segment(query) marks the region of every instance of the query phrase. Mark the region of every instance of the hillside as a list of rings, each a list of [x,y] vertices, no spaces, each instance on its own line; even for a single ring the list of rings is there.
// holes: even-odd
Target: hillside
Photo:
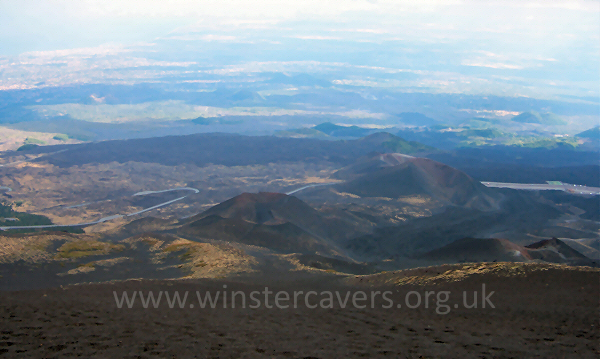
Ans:
[[[4,332],[5,356],[34,358],[79,356],[84,357],[152,357],[260,358],[264,357],[319,358],[359,357],[378,358],[456,358],[503,357],[526,358],[596,358],[599,347],[598,322],[599,269],[541,264],[506,263],[483,263],[439,266],[348,277],[320,275],[298,282],[288,277],[279,282],[262,277],[248,283],[223,279],[175,281],[140,280],[97,284],[85,284],[47,290],[3,292],[4,311],[0,312]],[[269,306],[273,305],[273,293],[316,292],[328,291],[339,293],[342,302],[347,292],[350,298],[343,308],[335,295],[332,308],[308,308],[327,296],[313,296],[310,302],[301,295],[296,309],[291,300],[280,302],[291,307],[249,309],[251,293],[264,291],[266,285],[271,291]],[[211,309],[199,306],[195,296],[189,295],[183,305],[170,309],[164,293],[223,293],[226,285],[228,294],[226,302],[222,296]],[[376,296],[374,307],[368,301],[356,301],[362,308],[352,304],[352,295],[359,292],[382,293],[389,290],[393,294],[387,297],[403,307],[390,307],[380,294]],[[480,294],[477,309],[465,306],[462,293],[469,292],[468,303],[471,307],[473,290],[482,293],[482,285],[486,285],[486,294],[495,307],[482,307]],[[115,306],[114,293],[139,293],[131,308]],[[143,308],[139,294],[163,293],[162,300],[156,308]],[[415,302],[419,292],[419,308],[411,309],[406,304]],[[233,307],[230,298],[241,291],[244,296],[238,294]],[[23,335],[26,325],[31,325],[30,335]],[[451,294],[444,298],[442,290]]]
[[[404,112],[396,115],[400,120],[403,124],[417,126],[429,126],[433,125],[437,123],[437,121],[423,114],[415,112]]]
[[[586,138],[598,141],[600,138],[600,126],[596,126],[596,127],[590,129],[577,134],[576,136],[582,138]]]
[[[598,263],[592,263],[587,257],[571,247],[564,242],[556,238],[552,238],[550,239],[544,240],[525,246],[527,248],[528,252],[532,259],[539,259],[547,262],[572,264],[579,265],[598,266]]]
[[[286,253],[323,253],[338,256],[340,251],[329,236],[337,236],[327,224],[317,211],[295,197],[279,193],[262,193],[244,193],[215,206],[202,213],[191,218],[178,232],[191,238],[206,239],[217,239],[259,246]]]
[[[488,238],[463,238],[435,250],[426,253],[420,257],[425,259],[445,261],[445,263],[472,262],[524,262],[532,259],[526,249],[509,241],[504,239]]]
[[[60,232],[43,232],[24,234],[0,234],[0,278],[12,278],[0,281],[0,291],[55,287],[69,284],[125,280],[133,278],[160,279],[195,278],[214,278],[252,272],[256,259],[226,243],[200,243],[184,239],[171,234],[147,233],[133,236],[117,241],[110,241],[97,234],[75,234]]]
[[[434,148],[415,142],[409,142],[391,134],[380,132],[355,140],[342,140],[336,141],[307,138],[285,138],[273,136],[247,136],[217,133],[124,140],[107,141],[66,146],[39,146],[30,153],[40,153],[55,152],[66,149],[66,151],[54,154],[53,156],[38,160],[62,167],[78,166],[90,163],[130,162],[155,163],[171,166],[183,164],[193,164],[197,166],[205,166],[209,164],[219,164],[227,166],[252,165],[285,162],[326,162],[347,165],[352,163],[357,159],[371,152],[399,152],[403,153],[434,152]]]
[[[540,113],[533,111],[529,112],[524,112],[512,118],[512,121],[523,123],[528,123],[550,125],[564,125],[567,123],[558,116],[552,113]]]
[[[468,237],[473,238],[487,237],[491,234],[502,233],[501,237],[520,244],[524,242],[531,243],[530,234],[534,236],[540,235],[541,230],[548,227],[548,222],[559,217],[562,212],[550,204],[540,203],[535,194],[521,193],[511,190],[502,190],[497,191],[503,198],[500,209],[491,211],[485,211],[455,206],[450,206],[442,212],[404,222],[396,226],[381,227],[376,229],[374,233],[358,237],[348,242],[347,247],[356,256],[367,260],[409,257],[415,257],[449,244],[457,240]]]
[[[496,208],[493,192],[464,173],[441,163],[429,159],[409,156],[395,153],[397,154],[381,154],[361,159],[355,164],[340,170],[334,175],[338,178],[349,179],[347,183],[335,186],[342,191],[368,197],[380,197],[397,198],[403,196],[419,194],[426,195],[453,205],[484,209]]]
[[[407,154],[424,153],[437,152],[436,148],[414,141],[408,141],[398,136],[385,132],[378,132],[354,141],[354,143],[361,146],[374,148],[374,151],[389,153],[398,153]]]
[[[334,137],[362,137],[368,134],[373,132],[373,130],[356,126],[342,126],[338,125],[328,122],[326,122],[313,127],[313,129]]]
[[[276,131],[273,135],[279,137],[298,138],[309,138],[326,139],[330,136],[326,134],[313,128],[298,128],[300,129],[295,129]]]
[[[530,262],[536,260],[540,260],[545,262],[575,265],[581,265],[596,266],[598,265],[563,242],[555,238],[544,240],[525,246],[518,245],[505,239],[489,238],[462,238],[447,245],[424,254],[420,258],[438,261],[442,261],[446,263],[475,262]]]

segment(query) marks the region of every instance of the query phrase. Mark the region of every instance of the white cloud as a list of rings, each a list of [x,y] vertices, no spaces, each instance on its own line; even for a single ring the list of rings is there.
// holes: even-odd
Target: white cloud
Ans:
[[[206,41],[235,42],[239,42],[243,40],[240,37],[228,35],[224,35],[208,34],[204,35],[188,34],[184,34],[180,35],[174,35],[168,36],[162,39],[176,40],[193,41],[201,40],[202,41]]]
[[[327,36],[311,35],[296,35],[290,37],[300,39],[307,40],[342,40],[342,38],[340,37]]]
[[[497,63],[487,62],[474,62],[466,60],[461,63],[465,66],[484,67],[498,69],[507,69],[520,70],[525,68],[524,66],[512,64],[495,62]]]
[[[78,56],[82,57],[115,55],[120,53],[131,52],[132,48],[127,48],[122,45],[100,45],[102,46],[70,49],[46,51],[34,51],[23,53],[22,56],[41,57],[45,58],[66,57]]]

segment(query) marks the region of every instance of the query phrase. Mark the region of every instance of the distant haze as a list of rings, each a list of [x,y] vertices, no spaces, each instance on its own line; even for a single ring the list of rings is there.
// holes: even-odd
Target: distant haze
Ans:
[[[77,1],[5,1],[0,2],[0,68],[15,67],[34,58],[47,63],[57,56],[100,57],[108,52],[132,55],[152,62],[158,60],[169,62],[219,66],[240,65],[228,71],[290,71],[290,63],[301,64],[299,71],[316,73],[334,68],[345,69],[346,75],[337,81],[342,85],[404,87],[408,90],[548,98],[564,95],[597,102],[600,58],[600,3],[596,1],[464,1],[301,1]],[[0,76],[0,89],[20,88],[11,76]],[[379,69],[384,74],[379,78],[361,76],[361,69]]]

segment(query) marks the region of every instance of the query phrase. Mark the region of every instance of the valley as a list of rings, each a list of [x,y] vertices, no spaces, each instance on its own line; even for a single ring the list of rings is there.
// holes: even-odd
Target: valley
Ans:
[[[259,359],[416,358],[600,358],[600,41],[600,2],[592,0],[448,1],[373,0],[267,1],[114,0],[90,1],[0,0],[0,358],[255,358]]]
[[[261,275],[292,272],[309,273],[331,272],[340,275],[362,274],[448,263],[507,261],[596,266],[600,257],[597,197],[570,193],[558,197],[553,191],[525,191],[487,186],[454,168],[425,157],[438,151],[401,154],[392,152],[382,144],[404,140],[383,132],[359,139],[336,142],[310,139],[293,139],[216,134],[105,142],[44,149],[40,147],[18,155],[7,151],[1,181],[5,205],[52,222],[30,226],[7,220],[3,221],[1,272],[5,289],[21,289],[138,277],[148,279],[233,277],[243,281]],[[76,248],[75,256],[65,255],[64,246]],[[161,155],[147,156],[149,148],[156,153]]]

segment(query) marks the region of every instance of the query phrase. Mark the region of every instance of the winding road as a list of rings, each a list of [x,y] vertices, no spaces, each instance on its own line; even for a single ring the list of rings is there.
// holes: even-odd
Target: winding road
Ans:
[[[567,192],[572,194],[593,195],[600,195],[600,188],[596,187],[591,187],[580,185],[576,185],[564,183],[558,184],[534,184],[512,183],[493,182],[484,181],[480,182],[487,187],[500,188],[508,188],[522,190],[558,190]],[[326,183],[320,183],[307,185],[286,193],[287,195],[291,195],[306,189],[315,187],[333,185],[342,182],[330,182]]]
[[[68,151],[68,149],[65,149],[61,150],[44,154],[41,155],[37,157],[13,162],[4,164],[0,164],[0,167],[5,167],[9,166],[26,162],[32,161],[39,158]]]
[[[169,205],[173,203],[182,200],[188,196],[183,196],[139,211],[126,214],[119,214],[101,218],[95,221],[73,224],[67,224],[63,225],[59,224],[51,225],[25,226],[10,226],[0,227],[1,231],[20,229],[46,229],[53,228],[76,227],[83,227],[97,224],[125,217],[133,216],[152,210]],[[176,188],[157,191],[146,191],[133,194],[132,196],[140,196],[158,193],[162,193],[174,191],[191,191],[195,194],[200,192],[198,189],[186,187],[180,187]],[[80,205],[67,207],[68,208],[73,208],[79,206],[86,205],[86,203]],[[7,187],[0,187],[3,189],[11,189]]]
[[[307,185],[289,192],[285,193],[287,195],[291,195],[293,194],[309,188],[332,185],[340,183],[343,183],[341,182],[329,182],[327,183],[322,183]]]
[[[512,183],[490,182],[483,182],[481,183],[488,187],[501,188],[508,188],[522,190],[558,190],[563,191],[574,194],[591,195],[600,195],[600,188],[596,187],[590,187],[579,185],[575,185],[563,183],[559,184],[532,184]]]
[[[600,195],[600,188],[574,185],[568,184],[531,184],[511,183],[489,182],[482,182],[486,187],[507,188],[526,190],[560,190],[575,194],[596,195]],[[119,214],[101,218],[95,221],[82,223],[61,225],[18,226],[10,226],[0,227],[1,231],[16,229],[43,229],[65,227],[83,227],[98,224],[120,218],[134,216],[159,208],[170,205],[187,197],[183,196],[136,212],[125,214]],[[176,188],[154,191],[144,191],[133,194],[132,197],[176,191],[191,191],[195,194],[200,192],[198,189],[189,187],[180,187]],[[327,183],[321,183],[306,185],[297,189],[287,192],[286,195],[291,195],[310,188],[333,185],[341,182],[329,182]],[[84,203],[67,207],[65,208],[73,208],[80,207],[94,203],[98,203],[103,201]],[[0,190],[4,190],[9,193],[12,189],[8,187],[0,187]]]

